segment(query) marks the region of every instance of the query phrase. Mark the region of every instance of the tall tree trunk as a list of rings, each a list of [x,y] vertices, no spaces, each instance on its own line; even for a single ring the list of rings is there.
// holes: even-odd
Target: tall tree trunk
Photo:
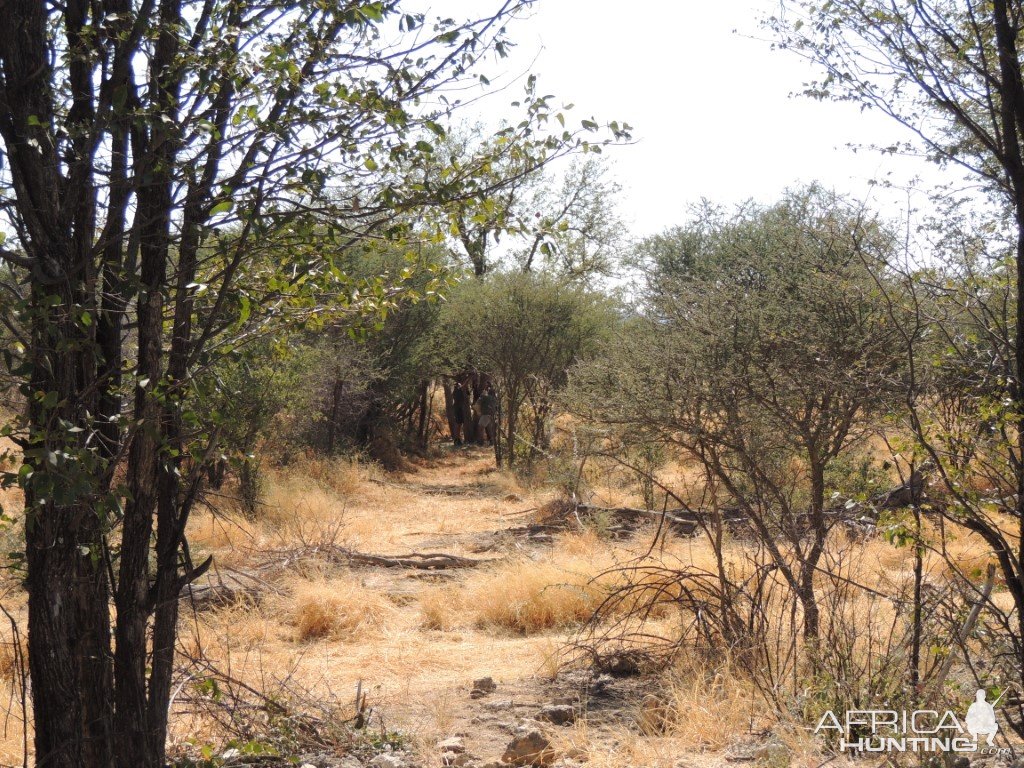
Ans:
[[[919,695],[920,673],[920,661],[922,641],[922,596],[923,574],[923,557],[924,545],[922,537],[922,519],[919,498],[913,498],[913,511],[915,528],[914,545],[914,582],[912,620],[911,655],[909,663],[909,680],[910,688],[914,698],[912,703],[916,703]],[[920,496],[914,492],[915,497]]]
[[[336,379],[332,388],[332,401],[330,417],[328,422],[327,443],[327,448],[329,455],[334,453],[337,441],[337,433],[339,424],[341,403],[346,383],[344,379]]]
[[[821,556],[824,551],[827,534],[827,529],[824,513],[824,461],[813,448],[809,453],[809,458],[811,481],[811,498],[809,514],[810,531],[812,536],[811,544],[800,565],[800,583],[798,596],[803,608],[803,632],[805,641],[816,642],[820,634],[820,613],[814,581]]]
[[[426,449],[428,446],[428,432],[430,416],[430,401],[429,394],[430,384],[429,380],[424,380],[420,386],[420,406],[418,432],[418,441],[421,448]]]
[[[73,435],[47,428],[59,418],[70,424],[83,425],[93,404],[88,395],[93,377],[93,344],[70,310],[83,297],[68,293],[66,282],[60,306],[50,307],[51,288],[33,290],[36,318],[33,324],[33,391],[52,393],[53,408],[36,398],[30,398],[29,415],[35,434],[45,436],[39,445],[43,453],[36,461],[36,477],[25,491],[29,653],[37,765],[109,768],[113,763],[111,750],[113,722],[109,624],[109,587],[105,565],[103,518],[92,493],[74,503],[61,503],[63,483],[81,483],[84,469],[72,460],[67,468],[60,465],[64,451],[84,450]],[[57,463],[51,475],[51,455]],[[73,474],[62,478],[64,470]]]
[[[505,417],[507,424],[505,434],[505,445],[503,451],[505,455],[505,463],[508,468],[512,469],[514,464],[515,450],[515,431],[517,426],[516,415],[517,417],[516,408],[509,408]],[[495,434],[500,427],[500,423],[495,423]]]
[[[455,407],[451,385],[447,379],[443,377],[442,384],[445,402],[445,413],[449,428],[453,441],[455,440],[457,434],[460,434],[458,425],[455,419]]]
[[[1010,182],[1013,199],[1017,231],[1016,250],[1015,334],[1014,338],[1015,378],[1011,391],[1017,423],[1017,457],[1015,467],[1017,486],[1016,515],[1018,520],[1019,534],[1015,556],[1011,566],[1009,552],[1000,558],[1004,577],[1015,599],[1018,618],[1018,638],[1024,638],[1024,551],[1024,351],[1021,347],[1024,342],[1024,160],[1022,156],[1021,138],[1024,133],[1024,79],[1021,72],[1021,62],[1017,44],[1018,25],[1011,18],[1006,0],[994,0],[992,10],[1002,87],[1001,91],[1000,116],[1003,132],[1004,152],[1003,165]],[[1024,687],[1024,663],[1019,663],[1020,683]]]

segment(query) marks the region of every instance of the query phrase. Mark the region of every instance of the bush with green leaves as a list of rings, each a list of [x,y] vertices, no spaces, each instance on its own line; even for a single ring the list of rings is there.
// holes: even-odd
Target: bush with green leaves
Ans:
[[[557,391],[565,385],[569,367],[596,355],[621,320],[613,302],[605,295],[587,289],[567,279],[541,273],[507,272],[459,283],[443,307],[439,321],[438,341],[443,357],[459,365],[490,373],[495,382],[500,404],[497,459],[509,468],[518,465],[520,457],[530,461],[545,451],[549,442],[549,429]]]
[[[628,454],[649,443],[663,444],[695,461],[721,502],[742,509],[802,606],[804,637],[817,639],[821,620],[814,583],[830,525],[826,513],[829,469],[870,432],[873,416],[886,409],[891,385],[901,376],[902,353],[895,324],[874,273],[889,252],[893,238],[878,221],[847,201],[814,186],[789,193],[774,206],[745,205],[733,214],[705,206],[691,224],[649,241],[642,250],[646,287],[639,317],[601,359],[575,369],[571,402],[584,423],[601,429]]]

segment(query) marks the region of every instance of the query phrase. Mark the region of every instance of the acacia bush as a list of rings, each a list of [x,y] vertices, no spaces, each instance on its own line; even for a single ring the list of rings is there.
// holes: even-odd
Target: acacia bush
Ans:
[[[620,320],[614,304],[606,295],[586,288],[573,281],[543,273],[506,272],[460,283],[443,306],[439,321],[439,345],[444,356],[454,363],[489,373],[494,380],[500,404],[499,435],[496,451],[499,463],[511,468],[524,462],[528,465],[545,452],[549,444],[549,429],[557,401],[556,394],[566,384],[568,368],[597,354]]]
[[[683,647],[703,649],[710,661],[727,651],[777,709],[791,714],[854,704],[870,696],[888,698],[908,680],[918,680],[921,642],[941,645],[944,626],[924,626],[905,585],[900,587],[897,611],[864,599],[876,588],[851,570],[842,524],[897,476],[873,455],[868,439],[888,427],[905,394],[908,365],[889,292],[897,284],[886,268],[895,240],[881,221],[845,200],[814,186],[790,192],[774,206],[744,205],[733,214],[706,205],[689,224],[643,243],[636,258],[645,282],[635,316],[599,358],[574,367],[564,403],[576,415],[579,453],[614,461],[649,481],[642,489],[649,502],[656,486],[665,504],[695,514],[714,559],[700,568],[644,567],[601,607],[580,645],[612,655],[633,649],[668,661]],[[689,617],[673,641],[651,646],[643,623],[660,601],[675,601]],[[658,477],[661,458],[672,458],[697,471],[687,488]],[[749,538],[741,569],[724,554],[724,544],[738,534]],[[644,585],[653,579],[663,585],[654,595]],[[652,446],[664,453],[654,462]]]

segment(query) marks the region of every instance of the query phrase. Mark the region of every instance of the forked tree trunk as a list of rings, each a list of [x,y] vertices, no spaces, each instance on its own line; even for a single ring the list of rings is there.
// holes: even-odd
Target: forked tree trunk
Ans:
[[[41,491],[42,484],[30,483],[25,494],[26,523],[25,527],[29,634],[28,656],[31,680],[37,766],[108,768],[112,766],[113,720],[109,624],[109,586],[103,542],[103,522],[92,495],[73,504],[61,503],[61,469],[58,465],[51,475],[50,492]],[[52,307],[44,289],[32,292],[37,312],[33,330],[33,391],[55,393],[57,404],[53,410],[31,397],[28,416],[34,425],[43,425],[60,418],[77,425],[91,406],[82,395],[90,390],[92,344],[87,331],[77,325],[68,309],[82,297],[64,291],[60,306]],[[43,443],[44,455],[36,458],[39,480],[50,474],[50,453],[57,457],[65,450],[75,450],[73,434],[57,434],[55,443]],[[73,477],[68,481],[88,482],[87,478]],[[81,472],[73,463],[66,471]]]

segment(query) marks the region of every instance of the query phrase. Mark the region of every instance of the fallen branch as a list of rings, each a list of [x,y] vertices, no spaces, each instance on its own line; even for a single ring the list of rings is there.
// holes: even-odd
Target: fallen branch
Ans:
[[[412,553],[394,556],[374,555],[355,552],[336,546],[336,557],[344,560],[353,565],[358,565],[427,570],[435,570],[469,568],[476,567],[490,561],[469,558],[443,553]]]
[[[440,570],[470,568],[493,562],[493,559],[475,559],[444,553],[423,553],[415,552],[398,555],[384,555],[360,553],[338,545],[331,544],[305,547],[292,550],[268,552],[275,559],[264,562],[260,567],[260,571],[270,568],[285,568],[297,562],[312,559],[322,559],[330,562],[354,566],[363,566],[425,570]]]
[[[264,592],[281,592],[274,585],[256,575],[256,571],[249,571],[230,569],[223,569],[207,575],[204,579],[191,582],[182,587],[179,593],[179,599],[188,599],[197,611],[232,604],[243,600],[258,601]]]

